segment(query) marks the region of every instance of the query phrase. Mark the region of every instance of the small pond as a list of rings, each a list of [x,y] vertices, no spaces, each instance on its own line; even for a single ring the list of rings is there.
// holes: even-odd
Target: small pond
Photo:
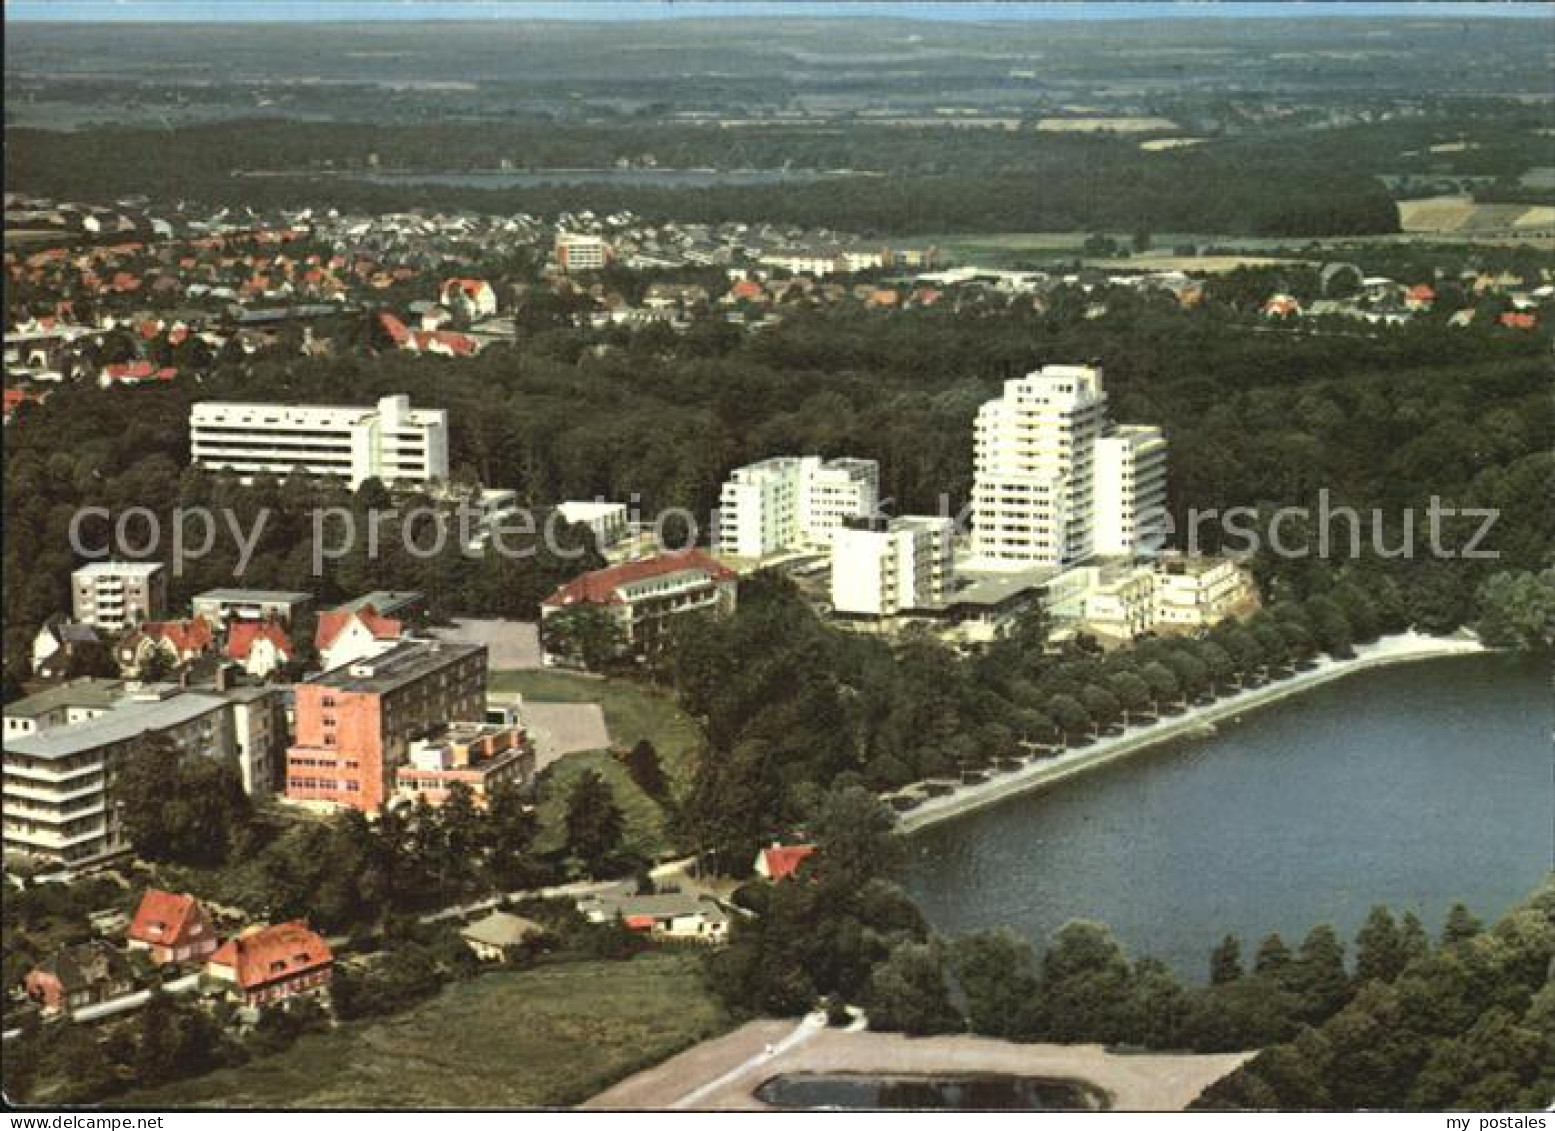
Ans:
[[[888,1110],[944,1109],[974,1111],[1007,1110],[1099,1110],[1107,1107],[1104,1097],[1095,1089],[1078,1081],[996,1074],[934,1075],[830,1074],[796,1073],[774,1077],[757,1088],[756,1097],[770,1106],[787,1109]]]

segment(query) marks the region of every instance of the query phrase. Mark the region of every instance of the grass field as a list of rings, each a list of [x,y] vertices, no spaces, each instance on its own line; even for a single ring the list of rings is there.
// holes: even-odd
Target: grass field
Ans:
[[[612,1083],[730,1027],[730,1022],[702,983],[699,955],[658,952],[626,962],[566,963],[520,972],[497,972],[450,987],[436,998],[398,1016],[349,1024],[330,1032],[306,1035],[284,1053],[200,1078],[130,1095],[114,1107],[218,1106],[223,1108],[304,1107],[517,1107],[577,1104]]]
[[[627,749],[644,737],[653,743],[676,793],[688,785],[699,738],[695,724],[668,697],[631,681],[594,678],[554,671],[492,671],[489,683],[494,692],[516,692],[536,701],[600,703],[612,742],[617,749]],[[561,846],[565,798],[571,781],[590,768],[599,772],[611,786],[627,820],[629,848],[654,858],[674,849],[662,808],[638,788],[622,765],[607,751],[592,751],[565,756],[548,771],[541,791],[539,848],[544,852]]]

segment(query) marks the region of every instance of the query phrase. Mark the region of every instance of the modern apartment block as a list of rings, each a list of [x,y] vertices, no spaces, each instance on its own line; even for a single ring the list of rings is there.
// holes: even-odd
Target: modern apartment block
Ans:
[[[5,852],[22,854],[57,864],[79,866],[117,855],[130,849],[109,787],[118,764],[149,734],[169,741],[181,755],[235,756],[231,703],[220,695],[180,691],[175,685],[134,686],[108,681],[89,680],[63,685],[6,706],[3,790]]]
[[[982,569],[1024,569],[1037,565],[1064,567],[1098,554],[1147,552],[1160,545],[1159,515],[1152,509],[1164,500],[1166,445],[1158,430],[1149,428],[1117,428],[1109,422],[1101,369],[1095,366],[1051,365],[1006,383],[1002,396],[983,405],[977,416],[974,435],[973,560]]]
[[[453,720],[482,719],[486,697],[487,653],[484,646],[409,639],[387,650],[295,686],[295,740],[287,752],[286,793],[288,800],[326,802],[374,812],[395,794],[397,769],[406,763],[413,743]]]
[[[218,588],[196,594],[192,599],[192,613],[216,625],[247,621],[275,621],[289,625],[305,610],[313,604],[313,594],[297,591],[277,591],[234,588]]]
[[[73,619],[110,633],[116,633],[138,622],[159,619],[166,613],[166,573],[162,564],[151,562],[94,562],[72,572]]]
[[[825,460],[817,456],[775,457],[736,469],[722,486],[718,516],[718,551],[735,557],[757,559],[792,548],[829,548],[833,534],[846,519],[873,515],[878,505],[879,471],[876,461],[848,458]]]
[[[606,266],[612,255],[610,245],[601,237],[591,234],[563,232],[557,235],[554,247],[554,253],[557,264],[566,272],[598,270]]]
[[[1159,428],[1148,426],[1122,426],[1101,437],[1097,443],[1095,467],[1095,552],[1100,555],[1154,555],[1162,549],[1166,539],[1166,502],[1167,444]]]
[[[261,473],[283,478],[299,467],[308,475],[340,477],[354,490],[370,477],[379,479],[387,486],[423,484],[448,478],[448,422],[445,410],[412,409],[406,395],[382,397],[374,407],[309,406],[238,402],[199,402],[191,407],[190,423],[192,463],[207,470],[235,472],[246,480]]]
[[[939,606],[951,588],[953,574],[952,553],[953,520],[947,517],[904,516],[888,519],[856,519],[845,523],[835,531],[832,546],[831,601],[836,614],[886,618],[907,611]]]

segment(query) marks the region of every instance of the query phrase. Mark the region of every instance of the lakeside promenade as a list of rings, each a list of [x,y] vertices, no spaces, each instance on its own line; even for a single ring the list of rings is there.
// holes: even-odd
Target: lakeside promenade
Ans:
[[[1191,738],[1201,730],[1362,670],[1440,657],[1478,653],[1488,650],[1478,640],[1460,637],[1437,637],[1411,632],[1383,638],[1356,648],[1354,658],[1339,660],[1324,656],[1313,667],[1289,678],[1219,698],[1212,703],[1188,708],[1180,715],[1163,717],[1153,724],[1127,727],[1124,732],[1005,773],[994,772],[986,782],[961,786],[947,794],[929,799],[900,817],[896,830],[908,835],[941,822],[999,803],[1009,798],[1051,786],[1075,776],[1174,739]]]

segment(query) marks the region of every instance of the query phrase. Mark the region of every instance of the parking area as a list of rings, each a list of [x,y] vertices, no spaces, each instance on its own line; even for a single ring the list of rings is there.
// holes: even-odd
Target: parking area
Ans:
[[[543,668],[537,623],[496,619],[456,619],[452,626],[432,630],[440,638],[454,642],[486,645],[489,665],[493,670],[537,670]]]

